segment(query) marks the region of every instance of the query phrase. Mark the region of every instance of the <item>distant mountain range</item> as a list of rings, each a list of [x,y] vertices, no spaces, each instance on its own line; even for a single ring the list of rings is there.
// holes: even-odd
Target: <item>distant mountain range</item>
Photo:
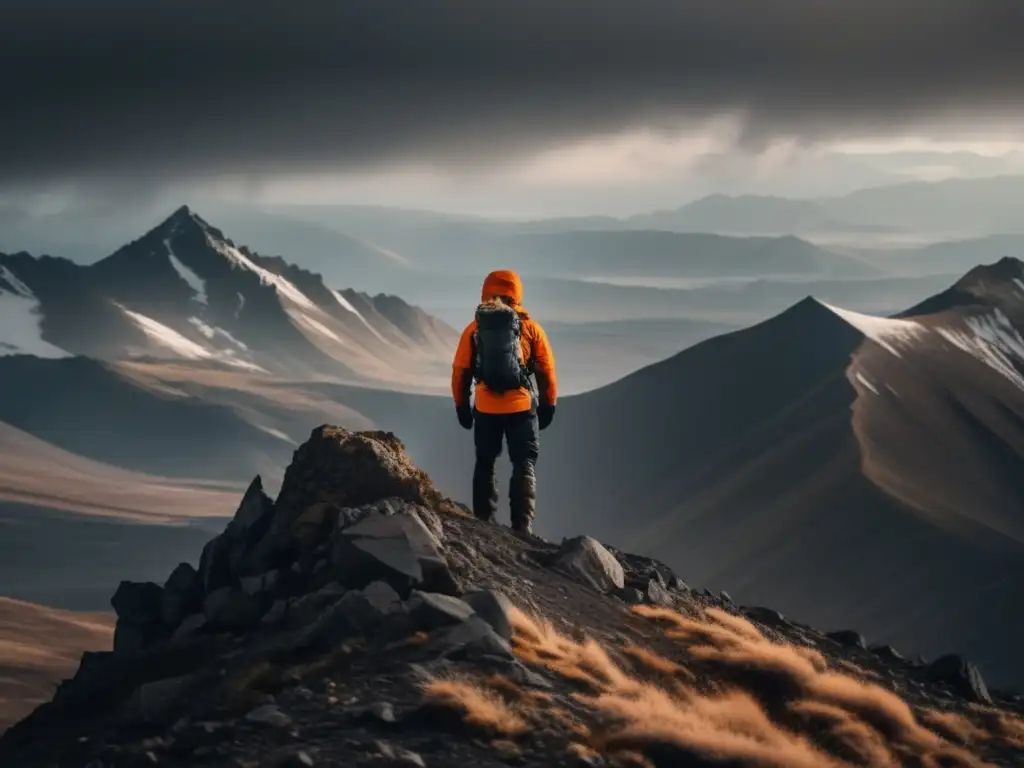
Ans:
[[[541,436],[539,530],[557,538],[584,528],[610,543],[651,554],[685,570],[695,584],[725,587],[739,600],[769,604],[824,627],[851,622],[877,637],[929,653],[957,649],[977,660],[991,680],[1024,682],[1016,640],[1024,629],[1015,607],[1024,599],[1024,474],[1024,262],[1008,259],[973,270],[948,289],[892,318],[872,317],[807,298],[761,324],[710,339],[600,389],[561,400],[555,424]],[[329,422],[401,433],[411,453],[445,492],[466,499],[472,464],[472,438],[456,425],[449,398],[338,383],[286,381],[225,364],[207,368],[150,360],[106,362],[16,357],[0,358],[0,419],[65,451],[120,467],[186,479],[198,476],[240,482],[259,470],[274,485],[269,464],[282,461],[313,424]]]
[[[0,348],[8,354],[26,353],[46,357],[82,355],[104,360],[149,359],[186,361],[191,364],[283,375],[301,379],[340,378],[350,381],[426,384],[442,381],[447,367],[438,365],[438,357],[448,355],[455,340],[455,330],[394,296],[372,295],[328,287],[319,275],[297,267],[278,257],[265,257],[234,242],[185,206],[154,229],[105,258],[87,267],[61,258],[36,258],[24,252],[0,257]]]
[[[388,236],[400,249],[410,244],[413,233],[432,239],[446,233],[450,237],[467,230],[507,235],[642,230],[739,235],[913,235],[934,239],[1024,232],[1024,175],[1006,175],[975,178],[907,182],[871,187],[840,196],[802,199],[767,195],[710,195],[675,208],[625,217],[597,216],[505,221],[382,208],[370,209],[358,206],[278,206],[272,211],[316,223],[370,242]]]
[[[868,188],[842,196],[802,199],[762,195],[711,195],[675,208],[620,218],[601,216],[549,218],[515,221],[373,206],[315,205],[242,205],[211,201],[203,206],[227,230],[260,253],[284,255],[290,262],[323,275],[329,282],[373,292],[386,291],[403,295],[424,274],[474,272],[512,265],[536,276],[587,278],[626,271],[663,277],[749,276],[859,276],[886,271],[906,253],[900,247],[941,240],[956,240],[958,270],[989,256],[972,256],[966,240],[981,243],[990,235],[1024,235],[1024,175],[1009,175],[930,182],[911,182]],[[152,210],[120,206],[115,211],[78,204],[59,212],[33,214],[12,206],[0,207],[0,251],[27,250],[91,262],[151,223]],[[841,242],[886,249],[865,257],[847,248],[820,245]],[[923,252],[915,268],[936,272]],[[736,235],[762,239],[735,240]]]

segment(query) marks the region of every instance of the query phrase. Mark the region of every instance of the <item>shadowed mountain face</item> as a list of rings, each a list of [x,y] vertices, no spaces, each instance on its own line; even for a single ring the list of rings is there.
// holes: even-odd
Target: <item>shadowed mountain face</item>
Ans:
[[[329,288],[318,275],[295,267],[277,257],[264,257],[234,243],[188,208],[181,208],[162,224],[105,259],[84,268],[66,260],[20,254],[0,257],[0,308],[6,321],[0,329],[0,343],[7,354],[23,353],[51,357],[77,353],[103,359],[152,358],[307,378],[328,378],[429,387],[441,381],[447,367],[436,363],[443,349],[446,355],[456,339],[454,330],[400,299]]]
[[[766,600],[819,623],[833,624],[852,617],[870,633],[928,653],[937,652],[937,639],[968,652],[995,675],[1022,683],[1024,671],[1017,648],[1024,626],[1014,608],[1024,596],[1024,377],[1024,285],[1024,264],[1010,259],[970,273],[951,290],[891,321],[837,310],[811,299],[758,326],[711,340],[601,390],[566,401],[542,442],[541,514],[545,530],[562,533],[583,525],[607,539],[685,567],[698,583],[725,587],[745,601]]]

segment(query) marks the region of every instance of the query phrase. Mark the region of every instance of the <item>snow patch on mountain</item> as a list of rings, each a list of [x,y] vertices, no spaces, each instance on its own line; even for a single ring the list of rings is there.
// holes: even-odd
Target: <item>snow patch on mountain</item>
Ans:
[[[20,354],[33,355],[42,358],[61,358],[70,356],[68,352],[44,340],[42,336],[40,307],[38,300],[30,289],[7,268],[0,264],[0,337],[0,356]],[[8,285],[10,290],[3,287]]]
[[[233,268],[239,268],[254,272],[259,276],[261,283],[273,286],[278,293],[296,304],[308,309],[315,309],[316,305],[292,283],[285,278],[270,271],[256,264],[238,249],[206,233],[207,242],[216,251],[228,259]]]
[[[1024,390],[1024,378],[1013,361],[1024,364],[1024,341],[1004,313],[997,308],[992,314],[985,314],[964,318],[965,330],[949,328],[938,328],[938,333],[948,342],[999,372],[1020,388]]]
[[[294,310],[286,310],[290,318],[300,326],[312,332],[328,338],[333,341],[343,345],[348,345],[345,341],[336,334],[328,327],[319,321],[300,311]]]
[[[864,386],[876,395],[880,394],[878,390],[859,370],[855,374],[856,379]]]
[[[165,239],[164,244],[166,248],[170,262],[178,274],[192,289],[195,294],[194,300],[201,304],[205,305],[209,302],[206,291],[205,282],[200,277],[177,258],[174,252],[169,239]]]
[[[1013,278],[1013,282],[1015,283],[1022,293],[1024,293],[1024,282],[1019,278]]]
[[[254,371],[265,372],[261,367],[248,361],[236,358],[231,350],[211,350],[193,341],[166,325],[145,315],[130,310],[120,305],[117,305],[154,344],[167,350],[177,356],[186,359],[219,362],[235,367]]]
[[[862,333],[868,338],[897,357],[901,357],[896,345],[907,345],[913,342],[926,332],[926,328],[916,321],[870,316],[843,309],[821,302],[824,306]]]
[[[121,309],[151,341],[181,357],[195,360],[210,359],[214,356],[209,350],[187,338],[171,328],[153,319],[119,305]]]
[[[27,285],[14,275],[9,269],[0,264],[0,278],[18,295],[24,298],[35,299],[33,292],[29,289]],[[0,285],[0,291],[4,290]]]
[[[189,321],[202,335],[211,340],[220,337],[242,350],[247,350],[248,348],[245,344],[237,339],[227,331],[221,328],[211,326],[199,318],[190,316]]]
[[[392,344],[375,328],[368,321],[344,296],[339,290],[332,289],[331,292],[343,308],[354,314],[371,333],[383,343]]]

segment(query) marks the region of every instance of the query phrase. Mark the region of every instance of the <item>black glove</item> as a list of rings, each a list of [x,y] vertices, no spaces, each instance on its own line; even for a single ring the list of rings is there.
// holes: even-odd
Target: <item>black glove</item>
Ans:
[[[457,417],[460,424],[463,428],[468,430],[473,427],[473,412],[471,406],[467,405],[457,405],[456,408]]]
[[[537,407],[538,425],[540,430],[546,429],[552,422],[555,412],[555,405],[541,405]]]

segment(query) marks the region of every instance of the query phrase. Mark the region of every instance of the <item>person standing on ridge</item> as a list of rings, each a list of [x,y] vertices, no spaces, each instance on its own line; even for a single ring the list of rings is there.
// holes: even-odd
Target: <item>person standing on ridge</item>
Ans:
[[[506,440],[513,469],[509,492],[512,530],[520,534],[531,535],[536,503],[536,463],[539,451],[539,431],[547,428],[554,418],[557,392],[554,357],[545,331],[522,307],[522,283],[517,273],[508,269],[491,272],[484,280],[481,299],[475,318],[462,333],[453,361],[452,388],[458,421],[466,430],[474,428],[475,460],[472,490],[473,511],[478,520],[496,521],[498,494],[495,473],[495,465]],[[536,375],[539,395],[535,392],[531,376]],[[475,401],[471,406],[471,392]]]

